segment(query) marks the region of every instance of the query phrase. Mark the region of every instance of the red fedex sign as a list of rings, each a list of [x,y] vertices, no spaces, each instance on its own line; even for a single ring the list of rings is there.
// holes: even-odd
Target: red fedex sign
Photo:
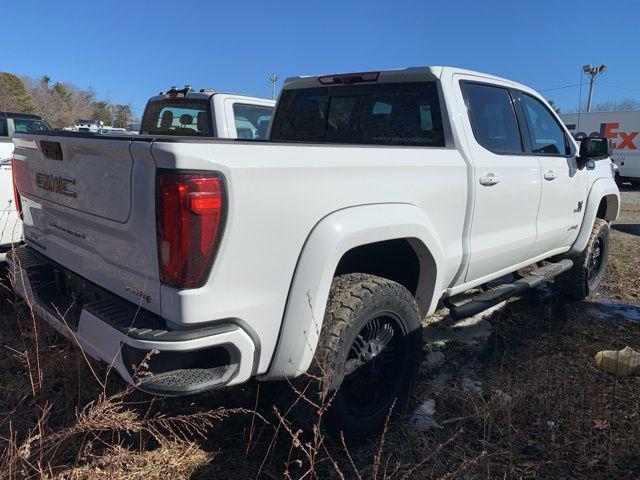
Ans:
[[[573,133],[575,139],[578,141],[586,137],[599,136],[612,139],[612,149],[622,149],[637,150],[640,143],[640,138],[636,138],[640,132],[636,131],[624,131],[620,129],[620,122],[606,122],[600,124],[600,131],[588,134],[585,132],[573,132],[576,128],[576,124],[567,124],[567,128]]]

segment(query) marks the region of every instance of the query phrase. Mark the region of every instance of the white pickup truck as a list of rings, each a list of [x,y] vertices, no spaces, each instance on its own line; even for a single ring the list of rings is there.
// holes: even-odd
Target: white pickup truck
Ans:
[[[14,132],[29,132],[49,129],[47,123],[39,116],[21,113],[0,112],[0,252],[5,251],[22,238],[22,226],[15,205],[14,190],[12,186],[12,178],[11,157],[14,147],[11,137]]]
[[[187,394],[243,383],[253,377],[262,380],[290,379],[311,370],[323,372],[324,391],[336,392],[325,419],[328,427],[358,439],[379,431],[392,405],[402,410],[421,357],[421,320],[443,301],[458,318],[473,314],[553,277],[565,298],[582,299],[597,289],[607,264],[609,223],[618,216],[619,196],[605,138],[584,138],[579,147],[544,98],[528,87],[501,78],[449,67],[426,67],[390,71],[292,78],[284,84],[266,142],[167,136],[161,120],[139,137],[99,136],[75,133],[16,134],[16,182],[22,202],[26,244],[9,255],[15,292],[31,301],[39,315],[93,356],[113,364],[124,379],[151,393],[172,395]],[[536,269],[461,303],[461,293],[531,265]],[[154,349],[143,376],[135,368]]]
[[[142,118],[138,134],[185,136],[212,137],[224,139],[233,139],[260,140],[265,138],[276,101],[263,98],[230,93],[224,93],[209,89],[202,89],[196,93],[189,85],[179,90],[175,85],[169,90],[149,99]]]

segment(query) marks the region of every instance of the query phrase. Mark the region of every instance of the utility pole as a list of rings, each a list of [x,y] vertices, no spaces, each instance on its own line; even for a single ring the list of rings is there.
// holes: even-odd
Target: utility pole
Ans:
[[[279,79],[279,77],[275,74],[273,74],[269,76],[269,79],[272,83],[272,99],[274,99],[275,101],[276,95],[276,84]]]
[[[583,71],[590,76],[589,92],[588,97],[587,108],[587,112],[591,111],[593,91],[596,77],[601,74],[605,71],[607,67],[605,65],[595,66],[588,64],[583,66]]]

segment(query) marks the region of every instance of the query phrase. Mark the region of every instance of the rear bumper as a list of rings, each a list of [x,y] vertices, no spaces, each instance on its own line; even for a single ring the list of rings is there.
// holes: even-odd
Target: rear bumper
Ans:
[[[27,246],[21,246],[6,254],[12,285],[16,293],[30,303],[36,315],[44,319],[59,332],[78,344],[86,353],[113,366],[125,381],[149,393],[168,395],[192,394],[245,382],[252,374],[255,358],[255,344],[245,330],[231,322],[186,330],[167,330],[165,322],[159,317],[107,291],[59,265]],[[149,367],[140,367],[143,362]]]

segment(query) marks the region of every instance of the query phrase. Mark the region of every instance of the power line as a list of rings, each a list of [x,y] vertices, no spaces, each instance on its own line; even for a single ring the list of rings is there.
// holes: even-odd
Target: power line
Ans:
[[[621,86],[600,82],[597,84],[608,87],[636,92],[640,92],[640,89]],[[578,87],[584,84],[573,84],[557,87],[543,89],[537,90],[540,92],[552,91],[570,88]]]
[[[640,92],[640,89],[626,87],[615,85],[604,83],[601,82],[598,84],[609,87],[614,88],[631,91],[638,92]]]
[[[540,92],[550,91],[557,90],[565,89],[570,88],[577,87],[582,85],[582,83],[578,83],[580,84],[574,84],[557,87],[550,88],[538,90]]]

